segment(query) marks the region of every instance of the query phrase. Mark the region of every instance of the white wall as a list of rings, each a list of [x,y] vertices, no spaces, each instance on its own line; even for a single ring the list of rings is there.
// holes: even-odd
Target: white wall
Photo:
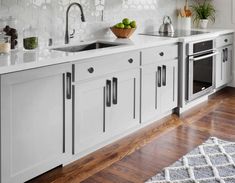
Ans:
[[[152,25],[154,25],[154,29],[158,29],[158,28],[162,22],[163,15],[171,15],[176,22],[176,15],[175,10],[177,6],[177,1],[182,2],[184,0],[111,0],[0,0],[0,18],[11,15],[18,18],[18,23],[17,28],[21,34],[22,30],[29,25],[37,27],[42,41],[47,40],[50,36],[55,40],[64,40],[65,12],[70,2],[78,2],[83,5],[87,22],[82,24],[79,17],[80,13],[75,9],[70,12],[70,29],[76,28],[76,37],[81,37],[81,39],[85,39],[104,35],[109,36],[113,36],[109,30],[108,27],[122,20],[123,18],[128,17],[137,21],[138,25],[138,32],[142,32],[144,30],[149,30],[153,29]],[[104,22],[101,22],[101,10],[104,10]]]
[[[47,38],[52,37],[55,39],[63,39],[64,32],[65,26],[65,15],[66,9],[70,2],[78,2],[82,4],[87,18],[88,22],[95,22],[100,19],[100,11],[97,9],[102,8],[102,3],[101,5],[97,3],[96,4],[97,0],[1,0],[0,11],[0,17],[12,16],[17,18],[17,28],[20,34],[24,29],[30,25],[37,28],[41,38]],[[71,9],[70,17],[69,22],[70,20],[70,28],[73,28],[77,30],[77,34],[84,35],[85,33],[84,28],[86,24],[81,24],[80,16],[80,12],[76,10],[77,8]]]
[[[222,0],[224,1],[218,0],[214,0],[213,2],[216,8],[217,13],[216,14],[216,21],[214,25],[212,25],[212,27],[225,28],[234,28],[235,26],[235,24],[233,22],[233,12],[232,14],[233,8],[233,0]]]

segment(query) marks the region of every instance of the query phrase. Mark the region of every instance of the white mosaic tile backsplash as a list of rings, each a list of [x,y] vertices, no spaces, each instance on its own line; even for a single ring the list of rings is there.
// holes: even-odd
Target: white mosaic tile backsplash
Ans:
[[[138,32],[142,32],[144,30],[149,30],[158,29],[158,28],[162,22],[162,17],[165,15],[169,15],[173,17],[174,22],[176,22],[176,14],[175,10],[178,4],[182,4],[183,0],[0,0],[0,18],[10,16],[17,18],[17,28],[21,36],[22,34],[22,30],[30,25],[37,28],[39,33],[39,37],[43,40],[48,40],[49,38],[53,38],[53,40],[60,41],[64,40],[65,15],[66,9],[71,2],[78,2],[83,6],[86,19],[86,23],[81,23],[80,14],[76,7],[71,10],[69,20],[70,30],[75,29],[76,31],[76,38],[87,39],[95,37],[108,36],[113,36],[109,30],[108,27],[120,21],[126,17],[136,20],[138,24]]]

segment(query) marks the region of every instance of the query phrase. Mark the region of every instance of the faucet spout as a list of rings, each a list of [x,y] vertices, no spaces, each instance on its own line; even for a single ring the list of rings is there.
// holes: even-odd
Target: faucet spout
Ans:
[[[70,39],[68,28],[68,20],[69,12],[72,6],[78,6],[81,12],[81,21],[84,22],[85,22],[85,18],[82,6],[81,5],[81,4],[74,2],[75,3],[71,3],[68,7],[66,11],[66,21],[65,36],[65,44],[68,44],[69,42],[69,37]]]

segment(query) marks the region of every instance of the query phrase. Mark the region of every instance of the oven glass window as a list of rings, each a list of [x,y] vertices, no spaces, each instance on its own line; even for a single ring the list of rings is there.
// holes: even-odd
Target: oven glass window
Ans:
[[[193,94],[195,94],[213,86],[213,57],[208,57],[210,58],[203,59],[196,61],[194,61],[193,66]]]

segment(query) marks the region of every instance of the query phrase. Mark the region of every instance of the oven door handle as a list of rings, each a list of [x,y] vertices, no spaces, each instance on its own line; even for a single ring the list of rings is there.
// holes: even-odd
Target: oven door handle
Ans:
[[[193,56],[188,59],[191,61],[197,61],[211,57],[212,57],[219,54],[219,52],[215,51],[217,52],[215,52],[211,54],[199,57],[195,58]]]

